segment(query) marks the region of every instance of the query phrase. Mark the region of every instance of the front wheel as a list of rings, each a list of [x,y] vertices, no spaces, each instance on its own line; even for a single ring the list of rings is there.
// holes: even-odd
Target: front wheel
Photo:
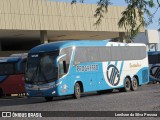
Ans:
[[[80,98],[81,94],[81,89],[79,83],[76,83],[74,87],[74,92],[73,97],[76,99]]]
[[[52,101],[53,99],[53,97],[45,97],[45,100],[48,101]]]
[[[137,90],[138,88],[138,80],[134,77],[132,82],[131,89],[133,91]]]

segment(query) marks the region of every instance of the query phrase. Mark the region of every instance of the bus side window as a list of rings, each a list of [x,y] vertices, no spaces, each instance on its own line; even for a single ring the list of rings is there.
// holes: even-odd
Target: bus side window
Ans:
[[[25,73],[26,61],[24,61],[21,65],[21,73]]]
[[[66,74],[68,72],[68,68],[65,60],[60,60],[59,63],[59,78]]]

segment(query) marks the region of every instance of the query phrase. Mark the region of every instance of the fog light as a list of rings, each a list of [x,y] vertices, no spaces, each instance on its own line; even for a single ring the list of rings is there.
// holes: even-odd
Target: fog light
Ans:
[[[53,91],[52,94],[55,94],[57,92]]]

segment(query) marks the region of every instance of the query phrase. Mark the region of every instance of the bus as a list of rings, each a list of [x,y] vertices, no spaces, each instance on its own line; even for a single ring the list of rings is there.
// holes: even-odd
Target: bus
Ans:
[[[25,82],[24,78],[25,66],[27,59],[27,55],[25,54],[14,54],[8,57],[1,57],[0,60],[0,97],[13,94],[18,94],[25,93]]]
[[[120,89],[120,91],[124,91],[137,90],[138,86],[148,83],[149,79],[148,59],[147,54],[146,47],[144,44],[122,43],[110,42],[106,40],[95,41],[93,40],[84,40],[80,41],[62,41],[45,44],[40,45],[33,48],[29,51],[27,61],[25,76],[25,81],[26,95],[29,97],[44,97],[47,101],[51,101],[54,96],[74,95],[72,96],[77,99],[80,98],[81,94],[87,92],[97,91],[100,93],[111,91],[114,89]]]
[[[149,66],[150,72],[149,81],[155,83],[156,82],[160,82],[160,51],[149,51],[148,54]]]

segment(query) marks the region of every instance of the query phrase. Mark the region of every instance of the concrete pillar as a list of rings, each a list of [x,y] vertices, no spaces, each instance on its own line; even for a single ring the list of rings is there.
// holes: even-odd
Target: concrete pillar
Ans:
[[[154,44],[155,48],[155,51],[159,50],[158,49],[158,44],[156,43]]]
[[[125,37],[125,33],[123,32],[119,32],[119,34],[120,42],[124,42],[125,43],[126,42]]]
[[[41,44],[44,44],[48,43],[48,39],[47,32],[46,30],[41,30],[40,32],[40,36]]]

